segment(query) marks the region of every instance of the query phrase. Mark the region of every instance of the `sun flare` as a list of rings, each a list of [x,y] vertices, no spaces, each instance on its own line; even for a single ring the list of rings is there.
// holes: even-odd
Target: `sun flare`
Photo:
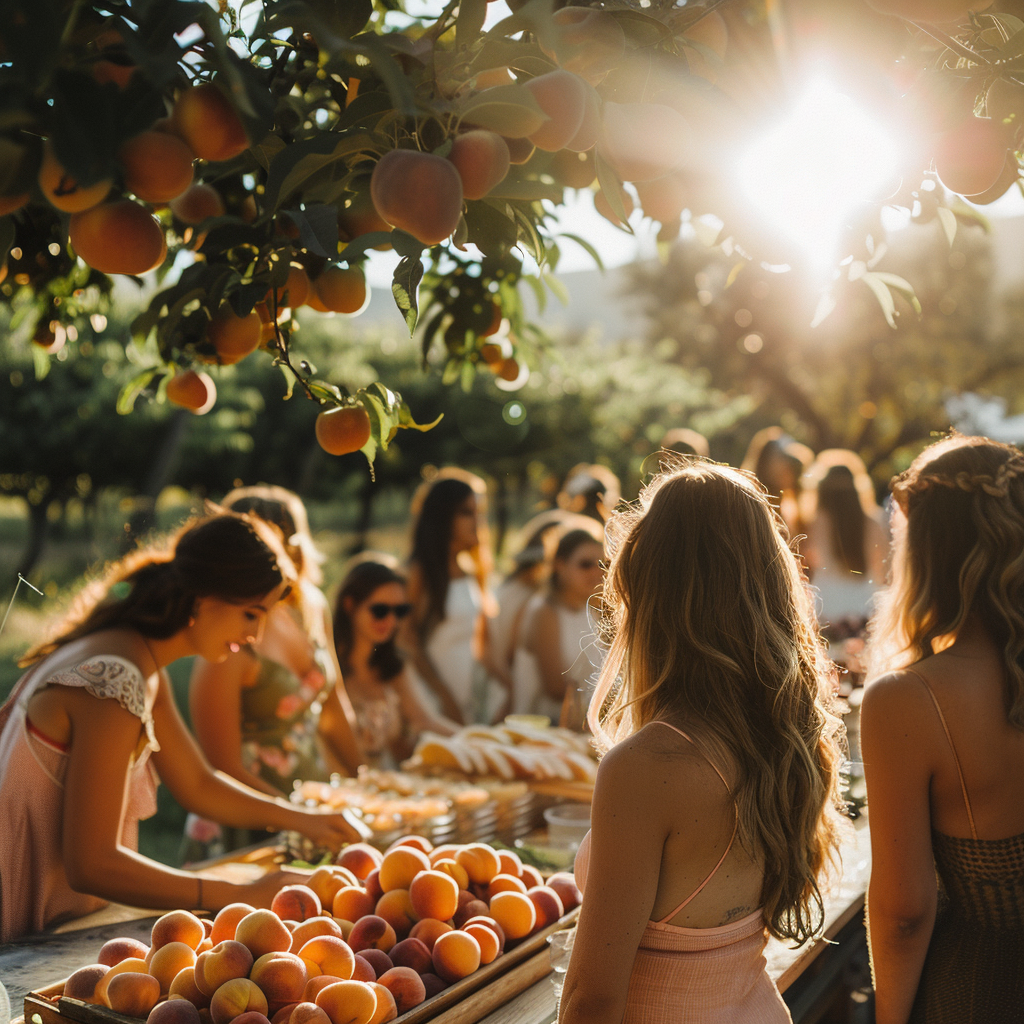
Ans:
[[[825,78],[815,79],[788,114],[749,149],[738,165],[739,184],[754,204],[774,225],[802,244],[815,265],[827,266],[834,260],[845,214],[857,203],[878,198],[878,191],[896,178],[900,147],[886,130]]]

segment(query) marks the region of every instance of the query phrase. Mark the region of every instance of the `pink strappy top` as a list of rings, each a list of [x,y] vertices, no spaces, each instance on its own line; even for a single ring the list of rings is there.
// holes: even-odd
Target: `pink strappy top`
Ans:
[[[142,736],[125,778],[123,827],[118,841],[128,849],[137,849],[138,821],[155,813],[158,778],[149,755],[159,749],[154,730],[151,696],[142,673],[132,662],[114,655],[96,655],[58,673],[46,672],[45,662],[25,673],[0,711],[0,943],[40,930],[70,918],[79,917],[105,906],[104,900],[72,890],[64,870],[62,833],[64,784],[69,762],[69,746],[56,743],[33,725],[27,716],[27,704],[33,694],[51,683],[80,688],[100,699],[114,699],[141,720]]]
[[[768,940],[761,909],[735,922],[712,928],[688,928],[669,924],[708,884],[724,863],[734,843],[738,828],[738,810],[734,807],[735,819],[731,838],[717,864],[693,892],[661,920],[649,921],[641,938],[631,975],[623,1024],[769,1024],[786,1024],[792,1018],[773,981],[767,974],[763,950]],[[575,860],[575,878],[584,898],[589,864],[590,832],[581,844]],[[705,758],[728,789],[724,775],[686,733],[667,722],[658,721],[686,739]]]

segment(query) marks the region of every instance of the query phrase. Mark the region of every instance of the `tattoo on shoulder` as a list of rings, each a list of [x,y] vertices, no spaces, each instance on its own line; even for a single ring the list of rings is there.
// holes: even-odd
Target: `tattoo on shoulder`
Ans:
[[[723,915],[723,924],[726,924],[752,913],[753,908],[747,905],[743,905],[732,908]]]

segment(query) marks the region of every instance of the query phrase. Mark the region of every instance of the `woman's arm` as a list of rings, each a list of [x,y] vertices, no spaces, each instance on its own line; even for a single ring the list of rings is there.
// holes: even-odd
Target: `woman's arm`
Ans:
[[[656,899],[665,834],[660,822],[662,817],[644,796],[644,788],[636,785],[644,770],[628,740],[605,755],[598,772],[592,808],[591,852],[584,899],[560,1005],[559,1024],[621,1024],[635,955]]]
[[[193,729],[200,748],[212,767],[256,790],[271,796],[281,796],[281,791],[248,769],[242,761],[241,693],[252,672],[252,657],[244,651],[229,656],[224,662],[214,664],[200,657],[195,659],[189,687],[189,703]]]
[[[931,842],[930,787],[933,770],[920,726],[936,714],[921,682],[898,672],[873,682],[866,688],[861,711],[861,738],[871,826],[872,867],[868,893],[868,933],[875,987],[877,1024],[906,1024],[913,1003],[935,921],[937,890]]]
[[[334,642],[332,621],[328,604],[323,599],[321,611],[328,652],[335,671],[335,684],[322,706],[318,723],[318,735],[322,742],[327,756],[336,763],[332,766],[350,776],[356,776],[360,764],[365,763],[366,758],[355,737],[356,716],[346,690]]]
[[[369,831],[362,823],[343,812],[339,814],[305,810],[280,797],[272,798],[260,794],[223,773],[213,771],[194,742],[179,714],[166,678],[161,678],[153,712],[157,738],[161,749],[152,756],[162,780],[178,802],[188,809],[205,817],[236,827],[274,831],[295,830],[323,845],[337,849],[345,842],[360,841],[368,837]]]
[[[439,699],[444,714],[456,723],[465,724],[461,709],[433,664],[424,647],[422,632],[427,612],[428,600],[419,566],[414,562],[409,569],[407,591],[413,612],[403,623],[399,633],[400,646],[423,681]]]
[[[294,872],[274,872],[251,884],[240,884],[165,867],[119,844],[124,818],[125,783],[130,761],[141,735],[140,720],[111,699],[99,699],[78,689],[68,691],[63,702],[71,723],[73,735],[64,792],[62,856],[67,880],[74,890],[133,905],[160,908],[182,907],[216,909],[239,900],[266,907],[280,886],[303,881],[305,876]]]
[[[560,625],[557,610],[547,601],[543,601],[533,610],[528,622],[524,624],[524,646],[535,658],[545,692],[554,700],[562,702],[565,696],[568,680],[562,660]]]

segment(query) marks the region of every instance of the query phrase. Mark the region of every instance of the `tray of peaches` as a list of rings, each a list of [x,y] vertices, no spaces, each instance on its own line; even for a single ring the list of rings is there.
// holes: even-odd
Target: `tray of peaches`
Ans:
[[[81,967],[64,980],[25,997],[26,1021],[37,1015],[46,1024],[69,1020],[90,1024],[144,1020],[149,1024],[414,1024],[438,1019],[469,1024],[549,971],[546,937],[574,922],[581,897],[570,873],[560,873],[546,879],[512,852],[480,843],[434,846],[420,836],[406,836],[384,853],[365,843],[344,847],[335,864],[316,868],[304,884],[284,886],[266,909],[236,902],[206,920],[184,910],[171,911],[154,922],[149,945],[132,938],[114,938],[98,949],[95,963]],[[486,987],[494,988],[497,999],[487,1002]]]

